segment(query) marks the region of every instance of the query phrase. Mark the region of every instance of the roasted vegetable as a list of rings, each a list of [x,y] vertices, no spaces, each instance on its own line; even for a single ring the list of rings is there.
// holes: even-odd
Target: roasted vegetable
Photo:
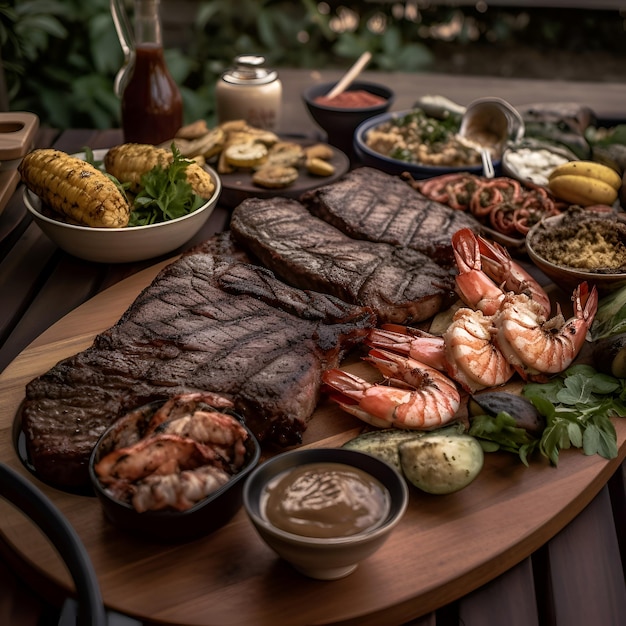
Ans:
[[[342,447],[366,453],[381,459],[392,465],[400,472],[401,468],[399,453],[399,444],[410,439],[414,439],[423,436],[425,432],[394,429],[386,429],[378,431],[372,431],[364,433],[346,442]]]
[[[394,428],[365,432],[344,443],[342,447],[363,452],[384,460],[401,472],[401,466],[399,452],[399,445],[405,442],[428,435],[430,431],[403,430]],[[438,434],[461,434],[465,431],[462,424],[453,424],[434,431]]]
[[[122,183],[128,183],[130,192],[136,193],[140,191],[142,176],[156,167],[165,169],[172,163],[174,156],[173,151],[148,144],[124,143],[109,149],[104,158],[104,165],[107,172],[116,178]],[[209,199],[215,191],[215,182],[210,174],[194,161],[190,161],[186,169],[187,180],[196,194],[205,199]]]
[[[609,374],[617,378],[626,378],[626,332],[607,337],[594,342],[592,350],[593,361],[598,371]]]
[[[56,213],[63,216],[73,223],[94,227],[116,228],[124,227],[128,224],[131,208],[127,199],[115,183],[104,173],[85,161],[54,149],[37,149],[26,155],[22,160],[18,168],[23,183],[34,193],[41,198],[42,202]]]
[[[545,427],[545,419],[528,399],[508,392],[498,391],[487,391],[473,395],[470,399],[468,406],[470,417],[482,415],[496,416],[502,412],[509,414],[514,420],[517,426],[524,429],[529,433],[535,435],[540,435]]]
[[[484,463],[484,454],[480,443],[472,436],[465,434],[448,435],[444,434],[427,434],[423,437],[400,443],[399,453],[402,470],[407,479],[415,486],[423,491],[433,494],[450,494],[466,487],[479,475]]]

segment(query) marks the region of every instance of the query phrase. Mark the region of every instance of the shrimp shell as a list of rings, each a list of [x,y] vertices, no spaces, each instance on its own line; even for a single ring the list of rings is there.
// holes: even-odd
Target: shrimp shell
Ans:
[[[170,474],[163,476],[154,474],[146,477],[133,487],[132,504],[139,513],[149,510],[160,510],[169,508],[180,511],[187,510],[204,498],[217,490],[229,481],[230,475],[220,468],[212,465],[208,465],[191,470],[187,470],[176,474]]]
[[[114,450],[102,458],[93,468],[103,484],[113,483],[120,480],[131,481],[139,480],[153,473],[163,475],[181,470],[190,469],[207,464],[224,465],[221,457],[212,449],[191,439],[172,434],[156,434],[141,440],[130,446]]]
[[[458,271],[455,280],[458,294],[462,301],[469,307],[477,309],[488,315],[493,315],[498,311],[504,299],[504,293],[483,270],[478,240],[474,232],[466,228],[455,232],[452,238],[453,250]]]
[[[493,280],[509,291],[519,294],[524,293],[539,305],[546,316],[550,314],[551,304],[549,296],[536,280],[518,264],[513,261],[508,250],[496,242],[486,240],[480,236],[476,236],[481,257],[481,265],[484,272]]]
[[[503,384],[509,380],[515,371],[504,355],[493,342],[493,335],[495,331],[492,318],[484,315],[481,311],[476,311],[463,307],[456,312],[450,325],[444,335],[445,348],[448,366],[448,375],[461,384],[466,391],[473,393],[478,390]]]
[[[405,429],[428,430],[444,425],[453,419],[460,405],[460,395],[454,383],[439,371],[417,361],[381,350],[372,350],[365,359],[373,364],[387,379],[386,383],[371,383],[349,373],[336,369],[326,371],[323,376],[323,381],[334,391],[331,396],[343,409],[369,424],[378,427],[387,428],[392,426]]]
[[[445,371],[446,367],[444,339],[440,336],[431,334],[415,328],[393,324],[383,324],[381,328],[371,329],[365,341],[368,346],[383,349],[412,358],[438,370]]]
[[[566,321],[560,313],[548,320],[543,317],[541,309],[533,300],[523,294],[507,297],[495,321],[497,328],[496,343],[523,378],[533,377],[538,374],[553,374],[561,372],[567,368],[578,355],[584,344],[597,310],[598,294],[595,285],[590,292],[586,283],[581,283],[575,290],[572,296],[574,315]]]

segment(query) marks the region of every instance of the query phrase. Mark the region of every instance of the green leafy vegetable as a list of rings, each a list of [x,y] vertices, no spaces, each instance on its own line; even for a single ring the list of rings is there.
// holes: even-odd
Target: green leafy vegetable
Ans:
[[[617,439],[615,429],[609,418],[617,416],[622,417],[626,416],[626,381],[597,371],[590,365],[575,365],[547,383],[532,383],[525,386],[523,392],[546,418],[547,425],[542,435],[539,448],[542,454],[548,458],[552,464],[557,465],[560,450],[572,447],[582,448],[585,454],[590,455],[597,454],[608,459],[617,457]]]
[[[485,451],[500,449],[518,454],[523,462],[528,466],[528,458],[537,450],[555,466],[558,464],[560,450],[579,448],[587,455],[598,455],[608,459],[617,457],[617,436],[610,417],[626,417],[626,380],[600,373],[588,365],[575,365],[546,383],[528,383],[523,389],[523,393],[546,419],[546,426],[540,439],[535,439],[522,429],[516,427],[512,417],[503,412],[494,417],[486,416],[473,417],[469,433],[482,441]]]
[[[539,440],[529,435],[525,429],[518,426],[514,418],[509,414],[503,411],[494,416],[486,415],[475,416],[472,420],[469,433],[478,439],[486,452],[501,450],[519,454],[523,464],[528,465],[527,456],[538,447]]]
[[[597,312],[591,330],[591,336],[594,341],[624,332],[626,332],[626,286],[620,289],[607,295],[600,299]]]
[[[180,155],[180,151],[172,144],[173,160],[167,169],[157,166],[142,176],[140,184],[142,189],[135,197],[129,222],[129,226],[146,225],[178,218],[193,212],[205,202],[192,189],[186,178],[186,169],[190,162]]]

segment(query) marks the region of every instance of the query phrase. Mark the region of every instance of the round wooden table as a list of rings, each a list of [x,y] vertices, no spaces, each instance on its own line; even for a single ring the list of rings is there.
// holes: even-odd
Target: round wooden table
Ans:
[[[615,419],[620,456],[609,461],[574,450],[563,452],[557,469],[537,458],[526,468],[515,456],[501,453],[487,455],[484,471],[469,487],[455,494],[434,497],[411,489],[409,510],[386,544],[348,577],[331,583],[311,580],[295,572],[262,543],[242,509],[227,526],[206,537],[190,542],[157,543],[119,531],[105,519],[96,498],[69,494],[49,487],[30,475],[15,452],[13,428],[27,382],[67,356],[89,346],[95,334],[111,326],[168,260],[134,275],[95,296],[48,329],[8,366],[0,377],[0,459],[36,482],[69,519],[85,544],[96,569],[107,606],[145,621],[191,625],[260,624],[400,624],[429,612],[467,594],[526,558],[571,521],[592,500],[626,456],[626,419]],[[59,558],[44,537],[15,510],[1,503],[2,530],[8,542],[28,565],[32,574],[66,590],[71,583]],[[361,431],[361,423],[323,399],[306,432],[304,446],[338,446]],[[344,367],[362,375],[367,366],[354,357]]]

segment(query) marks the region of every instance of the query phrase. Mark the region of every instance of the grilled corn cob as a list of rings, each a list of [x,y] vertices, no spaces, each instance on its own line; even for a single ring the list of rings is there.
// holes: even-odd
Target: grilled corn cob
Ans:
[[[48,206],[57,213],[80,225],[113,228],[123,227],[128,224],[131,208],[127,200],[112,180],[104,173],[85,161],[54,149],[37,149],[27,154],[22,160],[18,168],[22,182]]]
[[[112,148],[105,154],[104,163],[106,171],[123,183],[130,183],[130,191],[137,194],[141,188],[140,182],[143,175],[156,167],[167,168],[172,162],[174,157],[172,151],[164,148],[159,148],[149,144],[125,143]],[[215,190],[215,184],[210,174],[197,163],[191,161],[186,170],[186,177],[194,192],[204,199],[210,198]]]

